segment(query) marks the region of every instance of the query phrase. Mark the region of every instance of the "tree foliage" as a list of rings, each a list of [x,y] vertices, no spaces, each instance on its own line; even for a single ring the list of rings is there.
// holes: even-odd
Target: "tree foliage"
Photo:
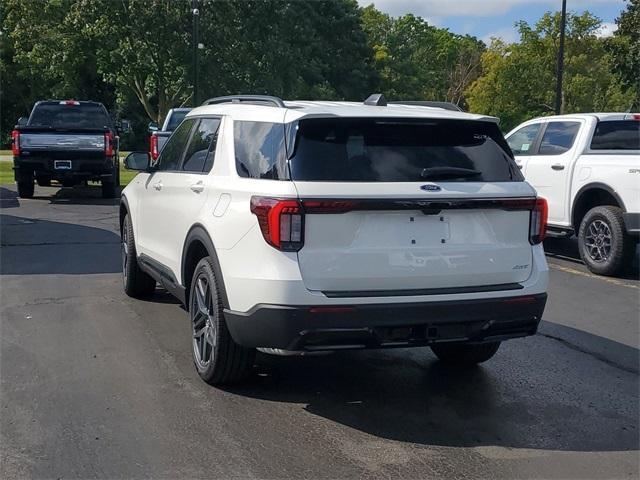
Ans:
[[[286,1],[282,0],[200,0],[200,61],[199,88],[201,98],[238,93],[266,93],[286,98],[362,100],[372,92],[383,92],[390,100],[447,100],[474,111],[500,116],[506,128],[533,116],[551,113],[553,109],[560,15],[548,13],[533,26],[519,22],[520,41],[511,45],[495,39],[489,47],[475,37],[455,34],[410,14],[394,18],[370,6],[361,9],[355,0]],[[90,99],[104,102],[112,112],[132,120],[136,134],[123,142],[126,147],[145,145],[148,120],[161,122],[169,108],[193,104],[192,21],[191,0],[0,0],[0,93],[1,141],[6,146],[10,131],[19,116],[28,114],[35,100],[50,98]],[[600,20],[587,13],[569,15],[563,105],[566,112],[639,108],[640,34],[640,0],[628,0],[626,9],[617,20],[619,28],[612,39],[597,38]]]
[[[464,91],[480,73],[480,57],[485,45],[474,37],[457,35],[446,30],[429,25],[424,19],[408,14],[398,18],[393,18],[377,10],[372,5],[363,9],[362,15],[364,28],[374,55],[374,66],[380,77],[380,89],[392,99],[417,100],[442,100],[464,105]]]
[[[612,60],[613,68],[624,86],[631,89],[634,93],[633,111],[640,110],[640,0],[628,0],[627,7],[616,20],[618,28],[608,45]]]
[[[471,110],[501,117],[503,126],[509,128],[529,118],[554,113],[557,52],[559,44],[560,17],[558,13],[547,13],[533,27],[523,21],[518,23],[520,43],[506,44],[499,40],[494,40],[482,57],[482,75],[468,88],[467,97]],[[623,86],[612,72],[613,60],[606,47],[606,41],[597,36],[601,21],[586,11],[582,14],[568,13],[567,20],[562,106],[563,112],[616,111],[627,111],[633,102],[633,92]]]

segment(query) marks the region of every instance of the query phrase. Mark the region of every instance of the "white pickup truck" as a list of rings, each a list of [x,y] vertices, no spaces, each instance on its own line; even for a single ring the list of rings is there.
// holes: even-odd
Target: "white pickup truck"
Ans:
[[[549,204],[548,231],[549,235],[566,236],[577,234],[580,254],[586,265],[592,272],[605,275],[614,275],[627,269],[632,263],[640,233],[640,115],[625,113],[591,113],[536,118],[522,124],[507,134],[506,138],[526,179]]]

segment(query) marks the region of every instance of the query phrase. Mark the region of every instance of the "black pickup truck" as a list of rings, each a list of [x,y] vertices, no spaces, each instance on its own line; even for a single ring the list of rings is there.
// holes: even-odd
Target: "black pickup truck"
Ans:
[[[118,130],[103,104],[89,101],[63,100],[48,100],[36,102],[28,119],[21,118],[12,134],[12,144],[15,178],[18,188],[18,193],[21,198],[32,198],[34,191],[34,179],[42,186],[49,186],[52,180],[60,182],[62,186],[69,187],[88,181],[101,181],[103,198],[112,198],[116,195],[119,184],[119,162],[118,157],[119,143]]]

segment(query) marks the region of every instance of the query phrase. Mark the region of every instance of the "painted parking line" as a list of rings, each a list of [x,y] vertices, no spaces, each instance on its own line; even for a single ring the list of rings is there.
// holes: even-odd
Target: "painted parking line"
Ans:
[[[591,273],[560,265],[550,262],[548,262],[549,267],[552,269],[580,276],[592,278],[609,283],[613,285],[640,290],[640,286],[634,284],[628,283],[623,280],[597,275]]]

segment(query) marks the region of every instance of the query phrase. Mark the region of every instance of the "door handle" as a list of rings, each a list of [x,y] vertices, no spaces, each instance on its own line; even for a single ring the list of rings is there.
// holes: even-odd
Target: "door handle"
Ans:
[[[197,183],[191,185],[190,188],[193,192],[197,193],[201,193],[204,189],[204,186],[202,181],[198,181]]]
[[[162,188],[162,183],[163,182],[159,181],[154,184],[153,183],[153,188],[158,191],[160,191]]]
[[[561,164],[555,164],[550,167],[554,170],[564,170],[565,166]]]

